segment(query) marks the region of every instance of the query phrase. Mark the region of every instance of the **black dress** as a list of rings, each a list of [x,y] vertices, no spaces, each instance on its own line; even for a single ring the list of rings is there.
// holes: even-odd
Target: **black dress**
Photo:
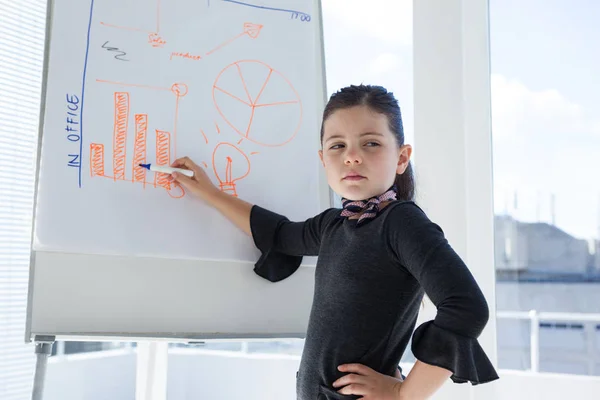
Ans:
[[[331,383],[345,374],[336,369],[339,364],[360,363],[392,377],[412,335],[412,352],[418,360],[451,370],[453,382],[478,384],[498,379],[498,375],[477,340],[488,320],[489,314],[487,302],[469,270],[448,243],[441,228],[430,220],[413,201],[393,201],[376,218],[358,227],[355,220],[339,217],[341,209],[331,208],[303,222],[291,222],[285,217],[255,205],[251,210],[250,224],[255,244],[262,254],[254,269],[258,275],[273,282],[284,279],[297,270],[304,255],[318,256],[315,274],[315,291],[296,386],[298,400],[333,399],[355,399],[359,396],[340,395]],[[424,323],[414,330],[424,291],[437,307],[436,319]]]

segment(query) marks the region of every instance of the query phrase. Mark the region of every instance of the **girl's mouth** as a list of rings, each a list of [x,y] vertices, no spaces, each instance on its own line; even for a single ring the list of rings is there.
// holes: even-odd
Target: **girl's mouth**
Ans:
[[[344,178],[344,180],[358,181],[356,180],[366,179],[362,176],[358,175],[349,175]]]

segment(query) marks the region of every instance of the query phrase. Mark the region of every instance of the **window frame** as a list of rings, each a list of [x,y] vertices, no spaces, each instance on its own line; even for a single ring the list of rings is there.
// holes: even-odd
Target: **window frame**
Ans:
[[[478,341],[493,364],[497,367],[497,355],[494,248],[493,167],[492,158],[489,17],[488,0],[413,0],[413,59],[415,170],[418,181],[418,200],[430,217],[442,226],[451,245],[468,266],[485,295],[489,308],[489,321]],[[435,399],[469,398],[475,400],[493,399],[498,395],[497,386],[501,379],[484,385],[472,386],[444,384]],[[435,308],[428,302],[423,313],[428,319],[434,316]]]

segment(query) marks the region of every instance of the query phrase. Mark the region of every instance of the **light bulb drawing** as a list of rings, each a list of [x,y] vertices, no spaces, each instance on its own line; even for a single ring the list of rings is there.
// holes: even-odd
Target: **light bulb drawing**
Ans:
[[[219,182],[219,186],[220,190],[233,196],[237,197],[236,182],[244,178],[249,174],[251,166],[248,156],[240,149],[231,143],[221,142],[215,148],[213,154],[213,170]]]

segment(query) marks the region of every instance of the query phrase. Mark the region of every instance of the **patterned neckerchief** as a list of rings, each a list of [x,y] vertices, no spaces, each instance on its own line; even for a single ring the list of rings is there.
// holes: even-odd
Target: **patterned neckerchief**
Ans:
[[[396,187],[393,186],[381,195],[372,197],[367,200],[349,200],[342,197],[342,203],[343,209],[339,217],[350,217],[362,213],[358,219],[356,226],[358,226],[375,218],[381,210],[379,209],[380,203],[391,200],[397,200],[397,194]]]

